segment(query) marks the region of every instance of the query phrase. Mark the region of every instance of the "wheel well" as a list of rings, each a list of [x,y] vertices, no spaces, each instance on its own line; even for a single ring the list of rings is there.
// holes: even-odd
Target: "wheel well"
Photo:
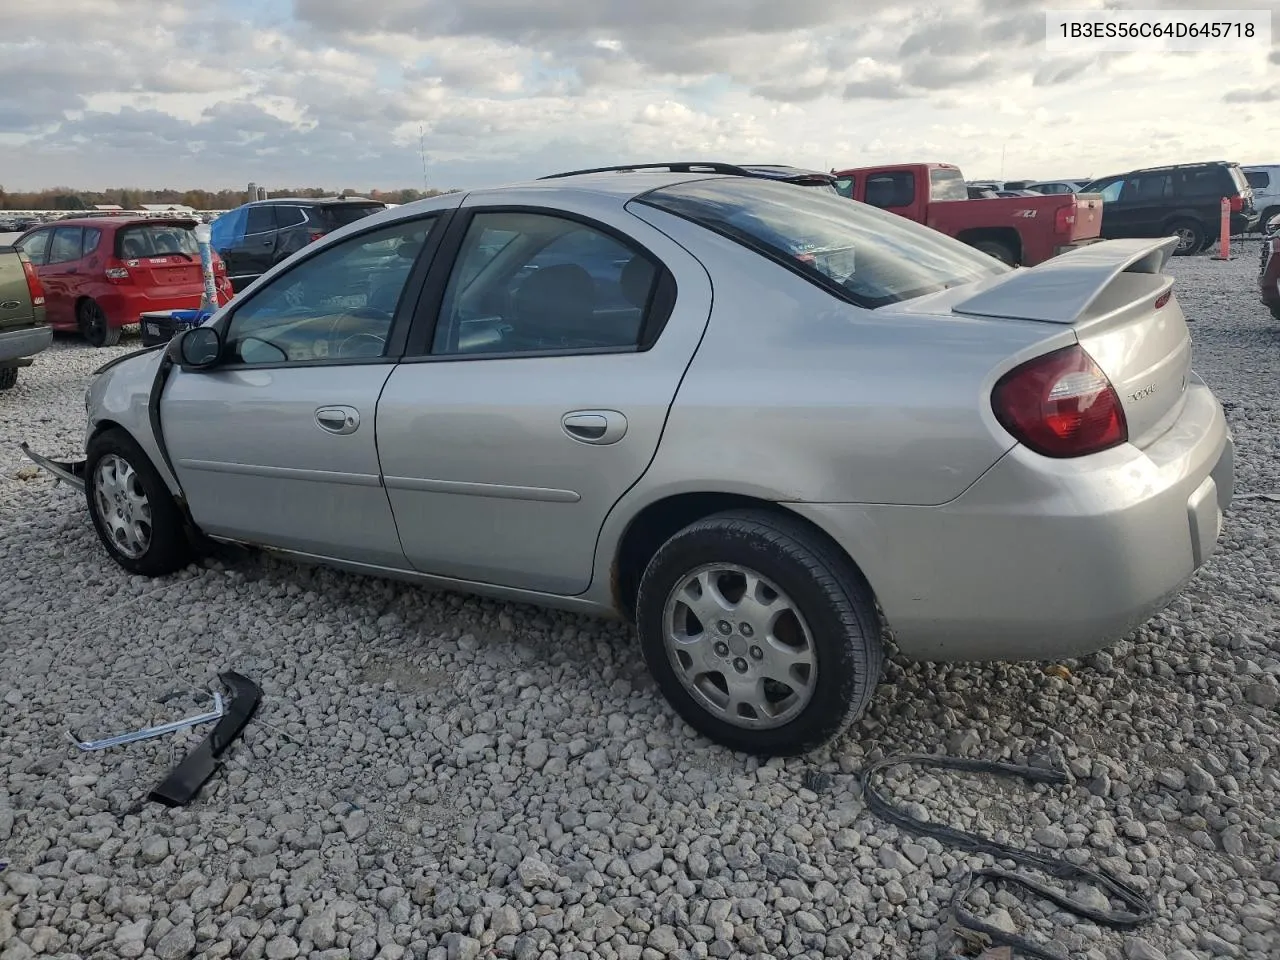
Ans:
[[[1016,259],[1020,261],[1022,256],[1022,246],[1021,237],[1015,229],[1006,227],[989,227],[987,228],[976,228],[959,232],[955,238],[972,246],[983,241],[991,241],[999,243],[1007,247],[1012,253]]]
[[[736,494],[704,492],[675,495],[648,505],[629,524],[619,545],[612,571],[612,587],[616,608],[627,621],[634,622],[636,599],[641,578],[649,562],[663,544],[679,530],[708,516],[735,509],[755,509],[782,515],[805,526],[827,542],[861,572],[856,563],[827,532],[784,506],[774,502]]]
[[[1266,225],[1270,218],[1280,212],[1280,206],[1269,206],[1262,211],[1259,222],[1259,232],[1265,231]]]

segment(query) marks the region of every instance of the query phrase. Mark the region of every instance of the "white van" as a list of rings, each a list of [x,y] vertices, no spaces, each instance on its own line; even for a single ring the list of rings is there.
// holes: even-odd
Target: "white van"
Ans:
[[[1253,189],[1255,208],[1261,213],[1258,230],[1263,230],[1270,219],[1280,213],[1280,164],[1246,166],[1242,168],[1248,182]]]

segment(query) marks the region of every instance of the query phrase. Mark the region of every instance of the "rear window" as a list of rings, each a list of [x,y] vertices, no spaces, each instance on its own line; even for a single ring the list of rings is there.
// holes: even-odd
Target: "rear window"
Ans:
[[[930,200],[934,202],[960,200],[968,200],[968,188],[959,170],[936,168],[930,170]]]
[[[115,256],[124,259],[133,259],[185,254],[194,259],[199,257],[199,248],[192,229],[174,224],[154,223],[129,226],[117,231]]]
[[[377,204],[340,204],[342,205],[320,206],[314,207],[311,212],[313,218],[325,229],[333,230],[385,209],[385,205]]]
[[[895,215],[822,191],[797,191],[784,184],[736,179],[696,180],[654,190],[637,199],[642,202],[688,220],[735,241],[781,265],[846,301],[872,308],[906,300],[954,286],[977,281],[1011,269],[995,259],[941,233]]]
[[[1249,188],[1249,184],[1243,170],[1238,166],[1227,166],[1232,182],[1238,191],[1242,191]]]

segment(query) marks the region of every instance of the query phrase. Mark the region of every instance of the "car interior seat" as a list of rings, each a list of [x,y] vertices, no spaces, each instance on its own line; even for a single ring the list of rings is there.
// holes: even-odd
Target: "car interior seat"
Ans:
[[[564,342],[597,342],[599,335],[595,321],[597,294],[595,282],[587,271],[577,264],[567,263],[542,268],[529,275],[515,292],[513,315],[510,319],[513,331],[508,340],[535,349],[539,346],[550,349]]]

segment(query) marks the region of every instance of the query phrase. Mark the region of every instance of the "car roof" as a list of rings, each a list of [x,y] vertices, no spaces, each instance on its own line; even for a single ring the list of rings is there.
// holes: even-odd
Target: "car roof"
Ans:
[[[175,214],[171,216],[95,216],[71,217],[40,223],[38,227],[91,226],[95,227],[106,226],[117,228],[133,225],[157,223],[158,224],[195,223],[197,218]]]
[[[385,205],[382,201],[364,197],[352,196],[348,197],[330,196],[317,198],[299,197],[275,197],[247,202],[241,206],[247,207],[274,204],[299,205],[327,205],[359,203]]]

